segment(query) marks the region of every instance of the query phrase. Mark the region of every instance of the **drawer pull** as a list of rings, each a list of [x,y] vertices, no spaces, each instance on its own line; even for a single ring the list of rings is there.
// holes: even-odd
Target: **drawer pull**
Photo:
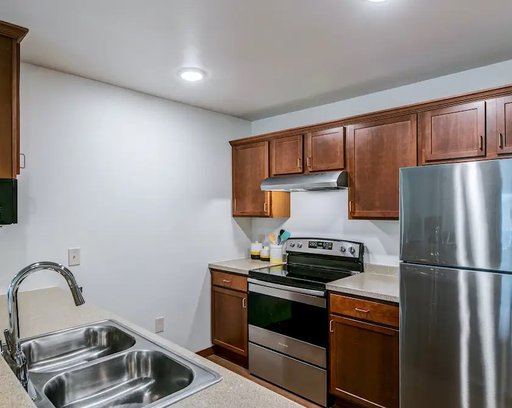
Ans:
[[[355,312],[356,311],[360,313],[368,314],[370,311],[370,310],[358,308],[355,308]]]
[[[226,285],[230,284],[231,282],[231,280],[223,279],[222,282]]]

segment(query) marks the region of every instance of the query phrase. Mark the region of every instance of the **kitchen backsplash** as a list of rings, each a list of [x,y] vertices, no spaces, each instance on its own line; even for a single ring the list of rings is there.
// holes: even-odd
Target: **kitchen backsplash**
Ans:
[[[253,218],[252,223],[252,240],[262,240],[271,232],[277,232],[282,228],[289,230],[293,237],[315,237],[339,239],[345,239],[363,242],[365,246],[365,261],[370,263],[395,266],[399,264],[399,221],[382,221],[348,220],[348,190],[334,191],[302,192],[291,193],[291,217],[287,219],[263,219]]]

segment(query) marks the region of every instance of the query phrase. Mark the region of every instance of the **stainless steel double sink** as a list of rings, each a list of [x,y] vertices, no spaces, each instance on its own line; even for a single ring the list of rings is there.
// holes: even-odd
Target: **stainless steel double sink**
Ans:
[[[165,407],[220,381],[222,377],[215,372],[187,358],[172,352],[158,345],[117,322],[110,320],[60,331],[22,341],[22,348],[27,357],[29,369],[29,391],[35,395],[34,403],[40,408],[68,408],[89,407],[100,408],[113,407],[134,408],[145,407],[158,408]]]

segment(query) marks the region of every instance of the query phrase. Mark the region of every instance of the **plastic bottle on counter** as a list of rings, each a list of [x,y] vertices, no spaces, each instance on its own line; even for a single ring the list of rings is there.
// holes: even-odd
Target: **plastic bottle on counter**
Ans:
[[[260,253],[262,248],[262,244],[260,242],[256,241],[257,242],[251,243],[250,253],[251,259],[259,260],[260,258]]]
[[[270,248],[267,246],[263,246],[260,252],[260,259],[263,261],[270,261]]]

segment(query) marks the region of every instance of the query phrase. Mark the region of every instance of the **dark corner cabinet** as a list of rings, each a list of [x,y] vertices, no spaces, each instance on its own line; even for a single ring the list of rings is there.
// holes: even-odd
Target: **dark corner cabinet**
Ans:
[[[389,303],[334,294],[330,294],[329,298],[330,318],[329,324],[330,340],[330,353],[329,370],[330,374],[329,391],[337,400],[337,406],[350,408],[354,407],[375,408],[399,408],[399,310],[398,305]]]
[[[20,94],[19,90],[20,76],[20,43],[27,33],[27,29],[0,21],[0,225],[17,223],[17,177],[20,172],[20,110],[19,106]]]
[[[212,341],[216,353],[245,366],[247,365],[248,349],[247,281],[246,276],[211,270],[211,277],[212,281],[211,294],[212,329],[211,331]]]

